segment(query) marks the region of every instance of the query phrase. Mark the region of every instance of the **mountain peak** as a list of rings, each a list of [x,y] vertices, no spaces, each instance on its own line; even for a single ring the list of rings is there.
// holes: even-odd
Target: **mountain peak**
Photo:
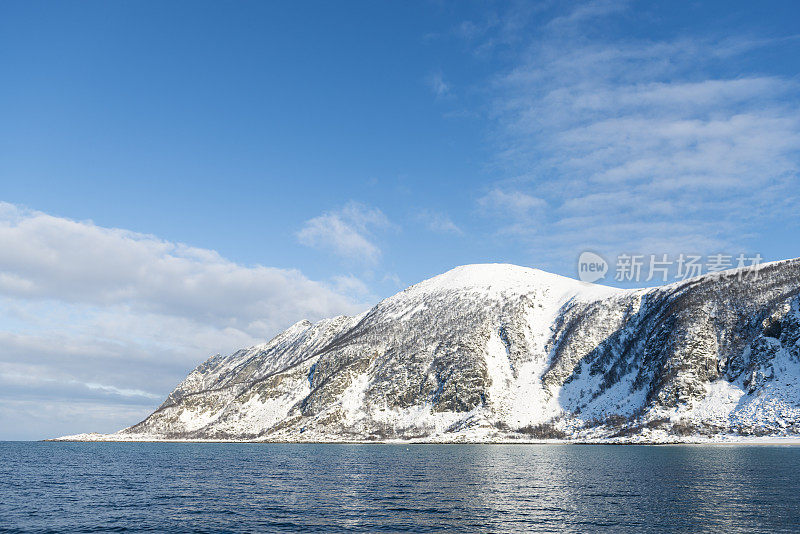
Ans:
[[[435,293],[446,291],[469,292],[479,292],[491,297],[507,294],[527,294],[539,290],[547,290],[560,293],[568,292],[576,294],[585,293],[595,293],[601,295],[609,295],[621,290],[613,288],[592,284],[533,268],[504,263],[484,263],[482,264],[469,264],[456,267],[444,273],[421,282],[410,287],[400,294],[424,292]]]

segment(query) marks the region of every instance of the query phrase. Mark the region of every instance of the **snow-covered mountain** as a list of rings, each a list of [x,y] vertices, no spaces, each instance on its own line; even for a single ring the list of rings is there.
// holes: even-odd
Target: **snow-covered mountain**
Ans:
[[[555,439],[630,441],[659,441],[720,436],[800,436],[800,259],[764,264],[754,271],[708,275],[652,289],[624,290],[584,283],[533,269],[501,264],[462,266],[400,292],[358,316],[298,322],[272,340],[225,357],[217,355],[198,366],[147,420],[114,434],[71,436],[75,439],[133,440],[200,439],[302,441],[340,441],[405,439],[431,441],[489,441]]]

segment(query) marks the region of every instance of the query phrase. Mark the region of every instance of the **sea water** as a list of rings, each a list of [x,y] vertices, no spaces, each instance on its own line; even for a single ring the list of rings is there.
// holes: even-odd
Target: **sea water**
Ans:
[[[0,447],[0,532],[566,532],[678,532],[797,531],[800,527],[800,446],[697,446],[529,445],[419,445],[1,442]]]

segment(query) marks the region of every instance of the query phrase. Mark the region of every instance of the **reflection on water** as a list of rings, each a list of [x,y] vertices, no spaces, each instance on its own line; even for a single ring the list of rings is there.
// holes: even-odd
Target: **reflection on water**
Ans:
[[[419,445],[137,444],[5,443],[0,443],[0,532],[31,532],[38,531],[89,532],[115,530],[184,532],[289,531],[331,532],[340,531],[442,531],[465,532],[576,531],[688,532],[705,531],[792,531],[800,522],[800,447],[737,446]]]

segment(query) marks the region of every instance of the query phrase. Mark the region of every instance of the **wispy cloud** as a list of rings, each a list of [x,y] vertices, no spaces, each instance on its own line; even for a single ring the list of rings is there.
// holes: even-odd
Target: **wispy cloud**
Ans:
[[[463,235],[463,232],[459,226],[455,224],[447,214],[430,210],[420,210],[417,214],[417,219],[423,223],[430,230],[434,232],[444,234]]]
[[[6,362],[0,362],[0,383],[6,391],[16,387],[23,388],[29,392],[38,388],[46,390],[52,397],[54,392],[66,393],[70,396],[86,397],[97,391],[99,397],[113,399],[118,401],[131,399],[135,403],[142,400],[151,402],[158,400],[162,400],[163,394],[157,394],[139,389],[133,389],[102,384],[94,382],[83,382],[72,378],[46,376],[42,374],[42,368],[36,366],[13,364]]]
[[[483,196],[478,199],[478,203],[487,213],[502,218],[528,219],[535,212],[545,209],[547,205],[546,201],[542,199],[512,188],[498,188],[493,189]]]
[[[381,251],[375,240],[375,232],[395,227],[379,209],[352,201],[340,209],[328,212],[308,220],[297,234],[298,241],[307,246],[330,251],[343,258],[354,260],[364,260],[375,265],[381,257]]]
[[[435,72],[428,76],[427,81],[429,86],[438,99],[449,95],[451,89],[450,85],[446,82],[442,73],[440,72]]]
[[[627,0],[593,0],[577,6],[566,14],[554,18],[549,21],[546,26],[550,29],[559,31],[568,30],[573,30],[578,28],[579,23],[596,19],[607,15],[625,10],[629,3]]]
[[[580,4],[571,11],[542,23],[514,66],[493,82],[497,166],[514,179],[500,181],[478,202],[484,211],[492,205],[505,231],[524,241],[536,256],[562,265],[570,263],[581,249],[590,248],[615,253],[626,250],[651,252],[742,250],[752,226],[778,222],[797,208],[800,159],[800,112],[795,105],[800,89],[796,81],[767,73],[744,74],[728,64],[757,48],[770,45],[767,39],[687,37],[659,40],[610,40],[585,37],[591,33],[580,31],[618,14],[626,3],[598,1]]]

